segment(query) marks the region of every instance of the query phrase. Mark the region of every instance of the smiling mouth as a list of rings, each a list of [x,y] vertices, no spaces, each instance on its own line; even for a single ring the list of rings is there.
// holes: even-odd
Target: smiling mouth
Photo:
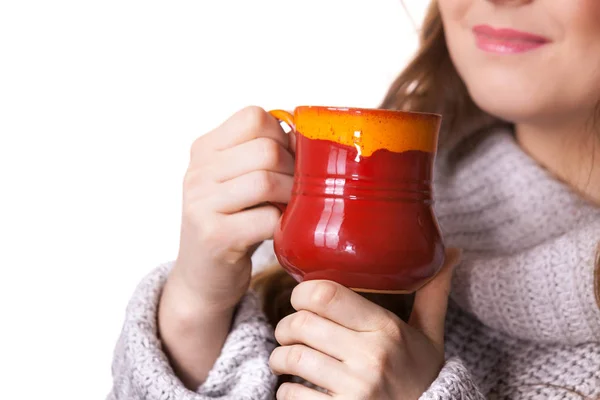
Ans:
[[[484,51],[499,54],[511,54],[522,53],[534,50],[550,43],[550,39],[541,36],[526,32],[519,31],[511,29],[500,28],[496,28],[486,25],[478,25],[472,28],[475,36],[477,47]]]

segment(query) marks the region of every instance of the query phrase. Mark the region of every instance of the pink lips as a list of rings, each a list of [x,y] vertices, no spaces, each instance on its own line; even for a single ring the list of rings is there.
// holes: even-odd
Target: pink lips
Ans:
[[[488,52],[503,54],[511,54],[527,52],[538,48],[550,42],[550,40],[542,36],[510,29],[499,29],[486,25],[479,25],[472,28],[476,38],[476,43],[479,48]]]

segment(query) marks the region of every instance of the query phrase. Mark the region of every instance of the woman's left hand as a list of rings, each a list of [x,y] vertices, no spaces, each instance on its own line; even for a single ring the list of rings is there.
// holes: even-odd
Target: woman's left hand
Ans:
[[[413,310],[407,324],[391,312],[367,300],[351,290],[330,281],[306,281],[297,286],[292,295],[291,302],[297,312],[281,320],[275,331],[276,338],[281,345],[273,351],[269,362],[274,373],[295,375],[328,391],[327,395],[296,383],[284,383],[277,392],[277,399],[395,399],[418,399],[436,378],[444,362],[444,324],[452,270],[460,256],[458,251],[450,250],[447,254],[446,264],[434,279],[416,293]]]

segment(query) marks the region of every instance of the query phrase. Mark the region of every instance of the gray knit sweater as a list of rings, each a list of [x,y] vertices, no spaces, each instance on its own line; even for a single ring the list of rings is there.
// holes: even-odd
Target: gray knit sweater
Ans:
[[[464,249],[463,262],[456,268],[447,319],[446,346],[447,360],[438,377],[421,399],[567,399],[600,398],[600,267],[595,259],[600,238],[600,209],[589,204],[535,163],[520,150],[509,132],[499,131],[470,141],[479,141],[453,163],[440,155],[436,183],[436,210],[447,245]],[[138,287],[128,307],[123,330],[115,350],[113,368],[114,386],[109,398],[122,400],[217,399],[273,399],[276,379],[268,368],[268,357],[276,343],[254,294],[249,292],[241,303],[221,354],[204,384],[195,392],[187,390],[173,373],[157,336],[156,312],[161,290],[170,267],[167,263],[149,274]],[[274,262],[272,243],[266,241],[254,256],[255,268]]]

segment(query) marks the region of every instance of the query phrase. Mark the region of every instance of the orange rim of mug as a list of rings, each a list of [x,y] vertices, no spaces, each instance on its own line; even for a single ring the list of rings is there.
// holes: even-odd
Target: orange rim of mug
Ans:
[[[295,132],[310,139],[327,140],[348,146],[360,148],[362,157],[368,157],[378,150],[382,149],[399,153],[412,150],[434,153],[437,148],[439,130],[442,117],[438,114],[362,108],[349,108],[314,106],[300,106],[295,109],[294,114],[283,110],[271,110],[270,114],[289,125]]]

